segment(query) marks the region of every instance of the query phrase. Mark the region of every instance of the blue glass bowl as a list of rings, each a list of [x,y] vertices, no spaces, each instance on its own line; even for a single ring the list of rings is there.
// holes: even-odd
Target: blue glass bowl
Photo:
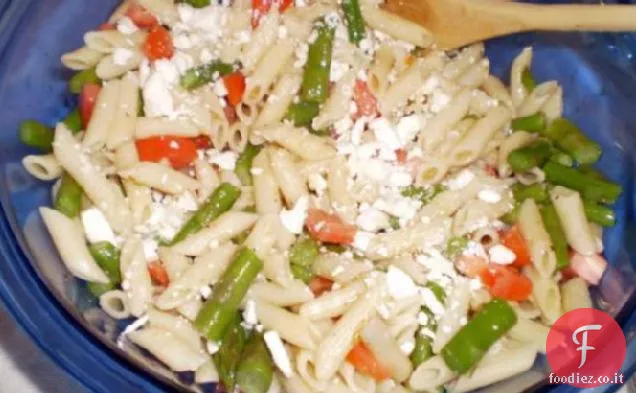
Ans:
[[[19,122],[25,118],[33,118],[52,124],[66,115],[76,102],[67,92],[68,72],[62,69],[59,60],[61,54],[81,46],[83,33],[103,22],[119,0],[0,0],[0,168],[0,296],[13,316],[38,345],[53,359],[92,392],[105,393],[192,391],[192,375],[175,375],[137,349],[116,343],[118,334],[125,325],[106,317],[80,282],[72,278],[63,267],[36,211],[38,206],[50,203],[50,185],[34,180],[21,168],[20,159],[29,151],[19,143],[16,133]],[[613,265],[593,294],[598,307],[612,314],[624,326],[629,345],[623,371],[626,376],[632,375],[636,366],[636,340],[632,340],[636,319],[633,315],[636,283],[632,262],[636,260],[636,228],[634,220],[633,168],[636,114],[636,35],[568,34],[532,34],[515,36],[488,43],[493,72],[505,79],[513,57],[523,46],[534,45],[536,52],[533,69],[539,80],[556,79],[564,86],[566,114],[603,146],[605,152],[599,166],[608,176],[622,184],[626,192],[617,205],[620,218],[618,225],[605,235],[606,255]],[[519,390],[569,392],[574,388],[545,386],[546,363],[538,360],[535,371],[499,388],[507,392]],[[606,392],[615,390],[617,386],[605,386],[591,391]]]

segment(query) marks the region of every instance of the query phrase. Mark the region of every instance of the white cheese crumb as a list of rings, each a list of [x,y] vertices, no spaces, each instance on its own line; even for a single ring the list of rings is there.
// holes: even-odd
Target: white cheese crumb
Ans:
[[[377,209],[372,207],[368,207],[360,211],[360,213],[356,219],[356,225],[363,230],[369,232],[376,232],[380,230],[389,226],[389,218],[387,214]]]
[[[308,183],[309,187],[313,190],[319,195],[320,195],[326,190],[328,185],[326,179],[321,175],[317,173],[312,173],[308,178]]]
[[[403,145],[407,144],[415,138],[417,134],[420,130],[422,126],[419,115],[411,115],[409,116],[402,117],[399,121],[396,129],[398,137]]]
[[[369,126],[374,133],[375,136],[378,141],[379,142],[387,146],[389,149],[394,150],[401,148],[402,145],[395,131],[387,119],[382,117],[371,122]]]
[[[123,34],[125,35],[129,35],[134,33],[138,31],[139,29],[129,17],[125,16],[122,16],[117,23],[117,30]]]
[[[354,236],[354,240],[352,244],[352,246],[358,250],[362,251],[366,251],[369,246],[370,243],[374,236],[374,234],[372,233],[361,231],[357,231],[355,235]]]
[[[502,265],[508,265],[513,263],[516,259],[516,255],[509,249],[501,244],[498,244],[491,247],[488,252],[491,262]]]
[[[269,331],[264,334],[264,339],[267,346],[272,357],[274,362],[281,372],[287,377],[291,377],[293,374],[291,363],[286,349],[278,333],[274,331]]]
[[[91,208],[81,212],[81,219],[85,234],[89,243],[95,243],[105,241],[109,242],[112,244],[116,244],[115,235],[107,220],[101,211],[96,208]]]
[[[389,266],[386,277],[389,294],[396,299],[402,299],[416,295],[418,292],[418,287],[409,276],[400,269],[394,266]]]
[[[410,338],[401,343],[400,346],[400,350],[406,355],[410,355],[413,351],[415,348],[415,340],[411,338]]]
[[[199,289],[199,293],[204,300],[206,300],[210,297],[212,293],[212,289],[207,285],[200,287]]]
[[[208,341],[206,345],[206,348],[209,354],[213,355],[217,353],[219,351],[220,347],[220,343],[218,342],[212,341]]]
[[[453,178],[448,180],[446,184],[449,188],[454,190],[461,189],[468,185],[475,177],[474,173],[467,169],[461,171]]]
[[[390,174],[389,180],[389,184],[394,187],[406,187],[411,185],[413,181],[413,179],[409,173],[403,172],[395,172]]]
[[[236,161],[238,158],[238,154],[232,151],[220,152],[216,150],[212,150],[209,155],[209,162],[213,164],[217,164],[221,169],[231,171],[235,170]]]
[[[481,190],[478,194],[478,198],[485,202],[492,204],[494,204],[498,203],[502,199],[501,195],[497,192],[491,189],[483,189],[485,190]]]
[[[134,53],[129,49],[123,48],[115,48],[112,54],[114,64],[117,65],[123,66],[127,64],[129,60],[133,57]]]
[[[158,242],[152,238],[147,238],[142,241],[142,245],[143,251],[146,261],[156,261],[158,258],[157,250],[158,248]]]
[[[259,323],[256,310],[256,302],[250,299],[245,302],[245,307],[242,314],[244,322],[249,326],[254,326]]]
[[[219,78],[215,83],[214,87],[214,91],[216,95],[220,97],[225,96],[228,94],[227,88],[226,87],[223,81],[223,79]]]
[[[426,306],[436,315],[442,315],[445,310],[444,306],[441,304],[433,292],[429,288],[425,287],[420,287],[420,295],[422,303]]]
[[[284,227],[292,233],[298,234],[302,233],[304,225],[307,215],[307,211],[309,206],[309,202],[307,196],[301,196],[296,202],[292,210],[287,210],[285,209],[281,211],[279,215],[281,220]]]

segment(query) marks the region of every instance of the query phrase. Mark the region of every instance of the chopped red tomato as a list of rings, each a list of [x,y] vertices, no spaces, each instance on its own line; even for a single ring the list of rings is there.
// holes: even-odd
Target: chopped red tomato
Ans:
[[[357,118],[364,116],[375,116],[377,113],[377,101],[373,94],[370,90],[366,82],[361,80],[356,80],[354,91],[354,99],[357,109],[355,116]]]
[[[211,140],[209,136],[204,135],[200,135],[192,139],[197,149],[208,149],[212,147],[213,145]]]
[[[323,242],[335,244],[350,244],[353,242],[356,231],[356,227],[345,223],[337,216],[318,209],[310,209],[305,223],[308,229],[310,236],[316,240]]]
[[[371,377],[377,381],[381,381],[389,379],[391,376],[389,370],[380,363],[373,352],[361,341],[348,353],[346,360],[357,370],[361,373]]]
[[[228,93],[227,96],[227,101],[230,105],[235,106],[241,102],[246,86],[245,82],[245,78],[241,72],[234,72],[223,77],[223,82]]]
[[[104,23],[100,25],[97,30],[101,31],[114,30],[116,29],[116,25],[113,23]]]
[[[289,7],[293,5],[293,0],[252,0],[252,16],[251,23],[253,28],[255,29],[259,26],[260,21],[270,10],[273,4],[277,6],[278,10],[282,13],[286,11]]]
[[[229,105],[226,105],[223,109],[225,115],[230,125],[234,124],[238,119],[238,117],[236,111],[234,107]]]
[[[156,285],[164,287],[168,286],[170,282],[168,274],[164,266],[158,261],[153,261],[148,264],[148,271],[150,275],[152,282]]]
[[[136,145],[140,160],[150,162],[158,162],[164,159],[168,159],[174,169],[178,169],[186,167],[192,163],[197,158],[196,145],[191,139],[181,137],[161,136],[157,136],[144,139],[136,140]]]
[[[309,283],[310,288],[315,297],[319,297],[326,292],[330,291],[333,286],[333,281],[323,277],[319,276],[314,276]]]
[[[85,84],[82,89],[79,99],[79,109],[83,127],[85,130],[91,118],[96,101],[101,90],[101,86],[98,84]]]
[[[516,267],[522,267],[531,263],[531,258],[530,251],[518,225],[515,225],[506,231],[500,233],[500,243],[509,249],[515,254],[516,258],[513,264]]]
[[[127,11],[126,16],[131,19],[136,26],[143,29],[152,27],[159,24],[157,19],[151,12],[147,10],[143,7],[135,2],[132,2],[129,6]]]
[[[497,170],[494,166],[490,165],[486,165],[484,169],[487,174],[492,177],[497,177],[498,175]]]
[[[172,57],[174,53],[174,47],[171,34],[167,29],[159,25],[157,25],[151,28],[146,39],[143,46],[144,54],[152,61],[160,59],[168,59]]]
[[[476,278],[480,277],[488,268],[488,261],[484,258],[478,256],[470,255],[460,255],[457,259],[455,263],[455,268],[467,277]]]
[[[494,297],[498,297],[506,300],[515,301],[525,301],[532,295],[532,283],[530,279],[521,273],[515,267],[491,265],[486,272],[482,274],[482,280],[489,289],[490,294]]]
[[[405,164],[407,161],[407,157],[408,155],[406,150],[402,149],[398,149],[395,151],[397,162],[400,164]]]

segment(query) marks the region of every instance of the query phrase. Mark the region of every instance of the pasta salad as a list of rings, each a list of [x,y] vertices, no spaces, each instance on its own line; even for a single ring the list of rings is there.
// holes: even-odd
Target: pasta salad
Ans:
[[[62,64],[75,72],[69,82],[69,92],[77,96],[77,108],[53,128],[31,119],[21,123],[20,141],[41,152],[23,158],[24,168],[39,180],[54,181],[52,206],[39,211],[68,272],[84,282],[108,316],[133,323],[122,335],[176,372],[193,372],[197,383],[219,382],[227,392],[350,393],[467,392],[527,371],[544,351],[549,328],[561,315],[573,309],[593,306],[587,288],[598,284],[607,265],[603,255],[602,229],[617,222],[612,207],[623,191],[594,168],[602,148],[563,115],[563,90],[557,81],[538,82],[531,72],[533,50],[527,47],[513,60],[508,87],[492,74],[482,43],[454,51],[440,51],[427,29],[391,14],[373,0],[307,1],[238,0],[216,5],[209,0],[124,0],[107,22],[84,35],[84,46],[62,56]]]

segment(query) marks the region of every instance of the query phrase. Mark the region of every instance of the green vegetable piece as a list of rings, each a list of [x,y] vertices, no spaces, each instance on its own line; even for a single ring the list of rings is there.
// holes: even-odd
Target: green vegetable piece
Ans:
[[[592,202],[584,200],[583,203],[586,216],[591,222],[598,224],[605,227],[610,227],[616,225],[616,214],[614,210],[608,207]]]
[[[88,282],[87,287],[91,294],[97,298],[101,297],[104,294],[117,288],[116,287],[113,283],[105,283]]]
[[[247,230],[232,238],[232,240],[235,244],[239,245],[243,244],[248,237],[251,232],[250,230]]]
[[[62,121],[70,131],[74,134],[82,130],[82,124],[80,115],[78,109],[75,109],[68,114]]]
[[[535,167],[543,165],[550,157],[552,150],[552,144],[548,141],[544,139],[539,139],[530,143],[530,144],[512,151],[508,156],[507,160],[514,172],[525,172]]]
[[[511,125],[512,130],[517,131],[521,130],[531,132],[540,132],[545,130],[547,122],[545,115],[540,112],[533,115],[522,117],[516,118],[512,120]]]
[[[399,230],[401,226],[400,225],[399,218],[395,216],[390,216],[389,219],[389,223],[390,227],[394,230]]]
[[[589,177],[574,168],[570,168],[553,162],[548,162],[543,168],[547,181],[555,185],[560,185],[579,192],[584,199],[594,202],[613,203],[619,198],[622,192],[622,187],[612,182]]]
[[[307,284],[309,283],[314,276],[314,275],[313,271],[309,268],[304,266],[295,264],[291,264],[290,267],[291,272],[294,278],[302,281]]]
[[[453,237],[448,240],[445,250],[445,254],[449,259],[453,259],[457,257],[462,254],[468,245],[469,241],[467,237]]]
[[[291,264],[299,265],[310,268],[319,255],[320,253],[320,245],[315,241],[309,238],[305,238],[296,242],[290,250],[289,255],[289,260]]]
[[[270,388],[273,378],[273,362],[271,358],[262,334],[260,333],[253,333],[249,339],[243,351],[236,375],[236,379],[239,390],[243,393],[266,393]]]
[[[548,204],[540,209],[542,220],[547,232],[550,236],[552,243],[552,247],[556,256],[557,270],[561,270],[569,265],[568,243],[556,210],[552,204]]]
[[[35,120],[25,120],[20,124],[19,135],[20,141],[26,145],[47,153],[52,151],[52,144],[54,137],[53,129]]]
[[[568,120],[563,118],[557,118],[552,121],[542,133],[544,135],[554,141],[558,147],[573,157],[579,164],[591,164],[596,162],[600,158],[602,151],[599,145],[587,137],[578,127]]]
[[[251,172],[253,161],[256,156],[261,150],[262,146],[253,145],[249,142],[243,151],[238,158],[235,165],[235,173],[241,182],[242,185],[247,186],[251,186],[253,179]]]
[[[590,165],[582,165],[578,167],[578,170],[586,176],[592,179],[607,181],[607,179],[604,174],[597,170],[597,169]]]
[[[434,355],[433,353],[431,339],[421,334],[416,335],[415,347],[413,351],[410,356],[410,359],[414,369],[416,368]]]
[[[406,187],[401,190],[401,195],[405,197],[420,200],[424,206],[425,205],[431,202],[433,198],[447,189],[442,185],[438,184],[431,187],[419,187],[414,185]]]
[[[221,61],[213,61],[213,62],[187,70],[182,76],[180,82],[182,87],[187,90],[194,90],[206,84],[216,81],[217,79],[234,71],[234,66],[230,64],[219,62]],[[209,0],[202,0],[207,2],[209,6]]]
[[[341,254],[347,251],[347,248],[344,246],[336,244],[324,244],[323,247],[325,247],[329,252],[333,252],[339,254]]]
[[[208,6],[211,4],[211,0],[181,0],[181,2],[188,4],[195,8],[203,8]]]
[[[502,216],[500,218],[501,221],[509,225],[512,225],[516,223],[518,218],[519,212],[519,205],[517,202],[514,207],[508,212]]]
[[[99,266],[104,272],[111,282],[116,285],[121,282],[120,253],[118,249],[112,244],[104,241],[92,244],[88,246],[89,251]]]
[[[520,203],[528,199],[532,199],[536,202],[540,204],[549,201],[549,196],[547,191],[545,185],[537,183],[530,185],[524,185],[517,183],[512,186],[513,196],[516,202]]]
[[[310,126],[314,118],[318,115],[320,107],[319,103],[312,101],[308,101],[303,100],[292,104],[289,108],[286,117],[289,120],[297,127],[306,126]]]
[[[445,291],[441,285],[434,281],[429,280],[426,284],[426,287],[430,289],[441,304],[444,304],[446,299],[446,295]]]
[[[55,209],[59,211],[68,217],[73,218],[79,215],[81,208],[81,203],[83,191],[82,187],[65,171],[62,176],[60,186],[55,197],[54,205]]]
[[[96,67],[84,70],[77,73],[69,80],[69,89],[72,94],[80,94],[84,85],[89,84],[101,84],[101,79],[97,76],[96,71]]]
[[[533,75],[531,69],[527,68],[523,70],[521,77],[521,81],[528,94],[532,92],[536,87],[537,83]]]
[[[441,354],[446,364],[451,370],[461,374],[466,373],[481,360],[490,347],[512,328],[516,324],[517,320],[516,314],[510,305],[506,302],[500,299],[493,299],[482,307],[482,309],[464,326],[460,329],[442,349]]]
[[[553,152],[549,160],[556,163],[569,167],[573,167],[574,165],[574,160],[571,156],[566,153],[562,151],[556,150],[558,151]]]
[[[224,273],[217,285],[215,285],[212,295],[209,300],[205,303],[198,314],[194,324],[198,331],[210,340],[214,341],[218,341],[223,337],[223,333],[231,322],[250,286],[263,267],[263,263],[250,248],[243,248],[238,254]]]
[[[137,116],[140,117],[145,117],[144,102],[143,90],[139,89],[138,94],[138,99]]]
[[[306,64],[303,77],[300,96],[302,101],[312,101],[320,104],[326,101],[329,95],[330,73],[332,57],[332,50],[334,38],[334,28],[327,25],[324,21],[320,21],[314,28],[316,38],[309,46]]]
[[[241,324],[241,319],[238,312],[234,312],[230,317],[229,325],[226,327],[219,350],[213,357],[214,365],[215,363],[221,381],[227,392],[234,392],[236,384],[237,370],[241,360],[241,354],[245,345],[246,339],[246,333]]]
[[[230,210],[239,197],[241,193],[239,188],[229,183],[222,183],[206,201],[183,226],[170,243],[173,245],[183,240],[190,235],[197,232],[208,225],[226,211]]]
[[[365,33],[365,24],[362,15],[360,5],[358,0],[343,0],[341,4],[345,18],[350,42],[357,46],[364,37]]]

